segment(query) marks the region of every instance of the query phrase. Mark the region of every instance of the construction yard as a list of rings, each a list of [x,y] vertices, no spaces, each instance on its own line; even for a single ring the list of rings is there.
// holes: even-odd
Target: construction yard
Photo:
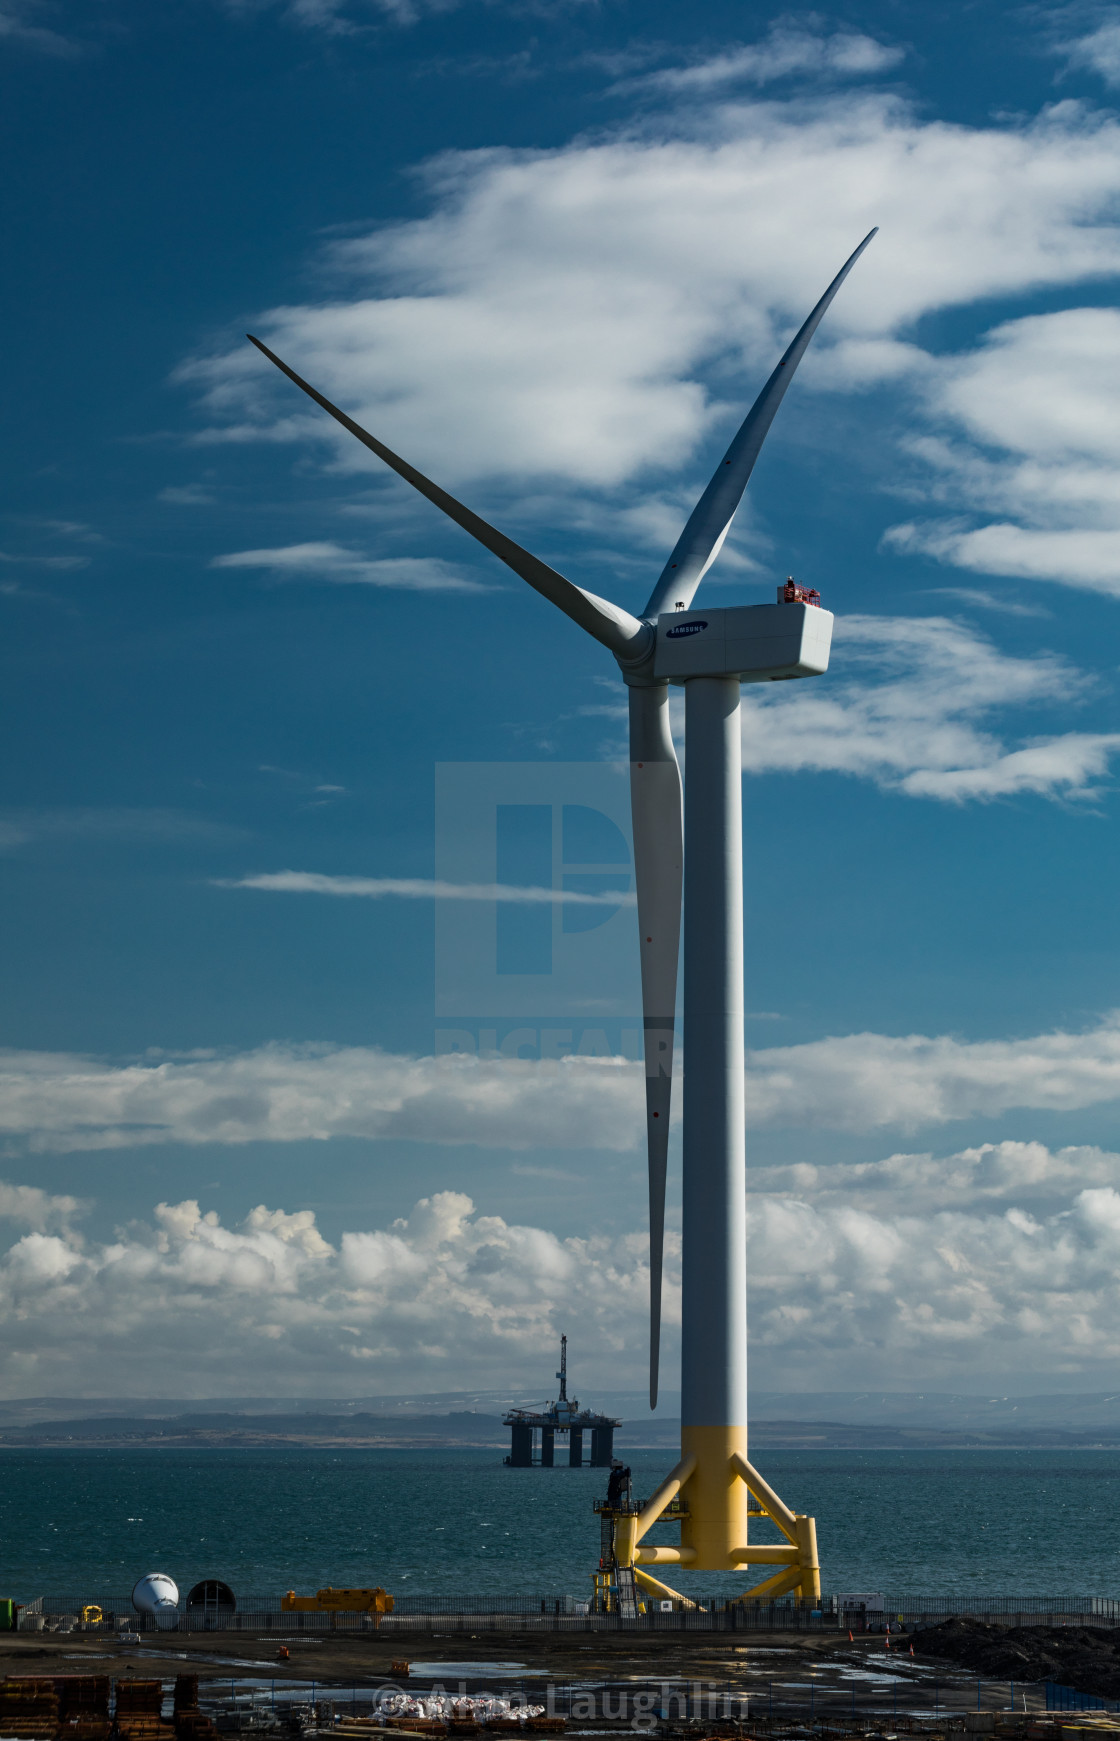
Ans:
[[[955,1621],[923,1635],[755,1633],[748,1644],[726,1634],[409,1634],[405,1659],[401,1640],[372,1634],[278,1635],[150,1633],[126,1643],[98,1634],[8,1634],[0,1642],[0,1736],[36,1741],[208,1741],[218,1733],[332,1734],[355,1741],[371,1732],[448,1734],[519,1728],[535,1731],[799,1735],[1003,1734],[1069,1741],[1120,1728],[1120,1718],[1101,1708],[1085,1682],[1093,1652],[1112,1663],[1113,1629],[1002,1628]],[[1076,1690],[1053,1679],[1063,1648],[1083,1666]],[[999,1677],[963,1660],[971,1654],[1005,1669]]]

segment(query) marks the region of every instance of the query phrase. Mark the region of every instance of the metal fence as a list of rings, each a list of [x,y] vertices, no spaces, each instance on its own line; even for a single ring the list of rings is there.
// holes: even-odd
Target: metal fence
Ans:
[[[696,1608],[662,1609],[659,1604],[634,1617],[589,1612],[588,1602],[570,1595],[398,1595],[392,1614],[378,1617],[356,1612],[292,1612],[281,1609],[276,1594],[239,1596],[235,1609],[180,1606],[179,1631],[266,1631],[279,1634],[390,1632],[619,1632],[885,1631],[887,1626],[912,1629],[964,1615],[1009,1626],[1120,1626],[1120,1599],[1082,1596],[1044,1597],[977,1595],[966,1597],[928,1597],[884,1594],[882,1607],[850,1607],[834,1596],[812,1606],[789,1598],[771,1603],[742,1603],[722,1594],[692,1597]],[[45,1595],[22,1608],[20,1629],[64,1630],[80,1626],[82,1609],[95,1602],[104,1612],[101,1630],[158,1631],[153,1617],[134,1613],[128,1596],[99,1597],[87,1591],[79,1595]]]
[[[886,1611],[920,1614],[930,1620],[966,1615],[1011,1623],[1011,1617],[1022,1617],[1021,1623],[1051,1623],[1058,1624],[1072,1615],[1095,1624],[1120,1622],[1120,1598],[1077,1595],[1033,1597],[977,1593],[942,1597],[886,1594],[883,1599]]]
[[[1047,1711],[1059,1712],[1066,1711],[1090,1711],[1117,1712],[1120,1708],[1120,1703],[1081,1692],[1058,1683],[1045,1682],[1046,1706]]]

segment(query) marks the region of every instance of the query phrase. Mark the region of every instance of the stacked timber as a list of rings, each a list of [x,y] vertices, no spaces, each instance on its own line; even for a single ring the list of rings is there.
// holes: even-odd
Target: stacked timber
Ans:
[[[198,1700],[198,1689],[199,1679],[197,1675],[180,1674],[176,1678],[174,1694],[174,1711],[173,1718],[176,1741],[217,1741],[219,1732],[210,1719],[200,1711]]]
[[[163,1688],[160,1680],[118,1680],[116,1688],[116,1730],[123,1741],[175,1741],[175,1728],[162,1719]]]
[[[109,1713],[110,1681],[108,1676],[74,1676],[56,1677],[54,1684],[59,1698],[59,1741],[104,1741],[110,1732],[111,1722]]]
[[[54,1681],[46,1678],[7,1677],[0,1686],[0,1737],[20,1737],[30,1741],[52,1741],[58,1728],[59,1700]]]

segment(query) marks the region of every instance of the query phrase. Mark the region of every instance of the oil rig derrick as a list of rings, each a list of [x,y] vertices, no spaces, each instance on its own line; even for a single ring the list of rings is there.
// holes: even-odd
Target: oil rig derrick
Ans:
[[[580,1408],[579,1401],[567,1397],[567,1338],[565,1334],[561,1339],[561,1364],[556,1376],[560,1382],[559,1397],[538,1411],[524,1408],[511,1409],[503,1418],[503,1423],[511,1428],[511,1450],[505,1461],[506,1466],[519,1468],[556,1466],[556,1435],[568,1438],[568,1467],[610,1467],[614,1456],[613,1435],[621,1420]],[[589,1434],[589,1456],[584,1456],[584,1433]]]

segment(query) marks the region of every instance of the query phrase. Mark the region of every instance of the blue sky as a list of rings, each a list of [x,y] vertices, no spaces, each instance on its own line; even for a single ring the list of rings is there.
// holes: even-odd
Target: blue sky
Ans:
[[[630,908],[608,835],[561,841],[564,807],[616,814],[625,701],[610,660],[302,400],[243,339],[251,329],[376,433],[578,582],[638,610],[730,432],[798,323],[867,228],[881,226],[800,370],[703,598],[758,603],[791,571],[838,614],[832,668],[824,679],[744,695],[753,1374],[762,1388],[1086,1389],[1110,1383],[1120,1342],[1115,840],[1119,745],[1120,27],[1104,8],[854,6],[823,12],[627,4],[130,3],[0,3],[7,378],[0,586],[3,733],[0,1133],[5,1394],[353,1394],[544,1382],[562,1328],[589,1382],[638,1389],[644,1358],[644,1205]],[[622,906],[556,911],[556,982],[458,985],[449,962],[492,947],[494,902],[448,899],[432,880],[485,883],[494,805],[553,806],[558,879]],[[449,1027],[483,1055],[442,1056]],[[523,944],[539,920],[502,914]],[[519,1029],[518,1058],[487,1056]]]

